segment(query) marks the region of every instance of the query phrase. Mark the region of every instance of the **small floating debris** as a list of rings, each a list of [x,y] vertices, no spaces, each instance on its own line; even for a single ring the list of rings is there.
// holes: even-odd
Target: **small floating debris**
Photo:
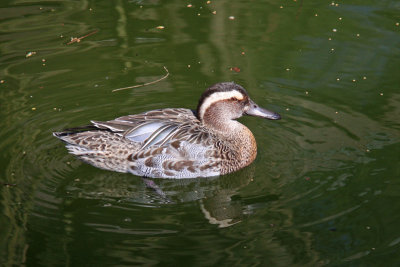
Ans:
[[[98,32],[98,30],[94,30],[96,31],[93,31],[83,36],[79,37],[71,37],[71,41],[66,44],[69,45],[76,42],[78,43],[83,39],[88,37]]]
[[[212,10],[212,14],[216,15],[217,13],[218,12],[214,10],[213,12]]]
[[[229,16],[230,21],[231,20],[234,20],[236,18],[233,16]]]
[[[36,110],[36,107],[33,107],[31,108],[33,112],[34,111]]]
[[[14,183],[13,183],[2,183],[2,185],[8,187],[13,187],[18,185]]]
[[[113,92],[123,90],[135,88],[149,85],[157,83],[165,79],[169,76],[169,72],[167,68],[165,66],[163,67],[166,72],[166,74],[162,77],[154,81],[149,82],[142,84],[132,86],[121,88],[115,89],[111,91]],[[190,67],[190,65],[187,66]]]
[[[194,6],[192,4],[188,4],[187,7],[190,8]]]
[[[165,29],[165,26],[160,25],[160,26],[155,27],[158,29]]]
[[[232,67],[231,66],[230,71],[234,71],[238,73],[242,70],[241,69],[237,67]]]
[[[71,44],[75,42],[80,42],[80,39],[76,37],[71,37],[71,41],[68,43],[67,44],[67,45]]]
[[[337,29],[335,28],[331,30],[334,32],[337,32]]]
[[[30,57],[37,54],[36,53],[35,51],[31,51],[33,52],[28,52],[25,56],[26,58]]]
[[[211,4],[211,1],[207,1],[206,4]]]

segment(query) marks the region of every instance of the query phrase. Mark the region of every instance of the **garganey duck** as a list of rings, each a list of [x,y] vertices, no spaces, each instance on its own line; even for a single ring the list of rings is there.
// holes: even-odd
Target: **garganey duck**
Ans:
[[[169,108],[150,111],[135,115],[123,116],[106,122],[98,121],[91,121],[92,125],[55,132],[53,135],[64,141],[69,152],[77,156],[82,160],[92,165],[103,169],[121,172],[127,172],[140,176],[158,178],[185,178],[204,177],[222,175],[236,171],[252,163],[256,157],[257,151],[256,142],[252,133],[247,127],[235,120],[243,115],[249,115],[274,120],[280,119],[280,115],[262,108],[250,99],[245,89],[241,86],[232,82],[216,83],[207,89],[202,95],[199,101],[196,112],[182,108]]]

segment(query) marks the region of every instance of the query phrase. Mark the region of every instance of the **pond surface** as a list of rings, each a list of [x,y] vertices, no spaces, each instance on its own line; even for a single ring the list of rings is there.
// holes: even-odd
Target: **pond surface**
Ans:
[[[125,1],[46,1],[4,0],[0,7],[0,266],[103,266],[156,265],[209,266],[213,265],[286,266],[397,266],[400,261],[400,25],[400,1],[391,0],[338,1],[182,1],[137,0]],[[259,105],[280,113],[283,120],[273,121],[245,117],[239,120],[250,128],[257,139],[258,153],[256,161],[251,166],[233,174],[214,178],[175,180],[152,179],[156,187],[149,188],[140,177],[97,169],[68,154],[63,144],[51,135],[53,131],[86,124],[91,120],[108,120],[119,116],[168,107],[195,108],[199,97],[205,88],[220,81],[234,81],[244,86]],[[165,66],[170,76],[153,84],[116,92],[112,89],[155,82],[166,75]]]

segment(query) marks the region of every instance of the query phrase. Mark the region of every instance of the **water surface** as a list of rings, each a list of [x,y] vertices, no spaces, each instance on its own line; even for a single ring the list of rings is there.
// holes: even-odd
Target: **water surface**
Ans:
[[[225,265],[286,266],[375,266],[384,262],[388,267],[399,264],[400,234],[399,130],[400,102],[400,6],[398,1],[240,1],[98,1],[35,1],[13,0],[0,3],[0,226],[0,265],[63,266],[191,265],[196,266]],[[270,121],[253,118],[240,119],[256,136],[259,156],[251,166],[233,174],[215,178],[178,180],[152,180],[158,189],[150,189],[140,177],[100,170],[83,163],[67,153],[63,145],[51,133],[65,128],[87,124],[91,120],[108,120],[120,116],[165,107],[195,108],[200,95],[207,86],[220,81],[234,81],[244,86],[259,105],[282,114],[282,121]],[[164,65],[171,75],[158,83],[112,93],[113,89],[155,81],[165,75]],[[70,43],[72,39],[89,35],[78,42]]]

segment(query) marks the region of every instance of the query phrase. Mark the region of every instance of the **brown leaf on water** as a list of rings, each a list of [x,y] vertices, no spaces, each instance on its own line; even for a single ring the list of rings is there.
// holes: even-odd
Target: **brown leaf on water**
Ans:
[[[231,66],[230,71],[234,71],[238,73],[242,70],[241,69],[237,67],[232,67]]]

